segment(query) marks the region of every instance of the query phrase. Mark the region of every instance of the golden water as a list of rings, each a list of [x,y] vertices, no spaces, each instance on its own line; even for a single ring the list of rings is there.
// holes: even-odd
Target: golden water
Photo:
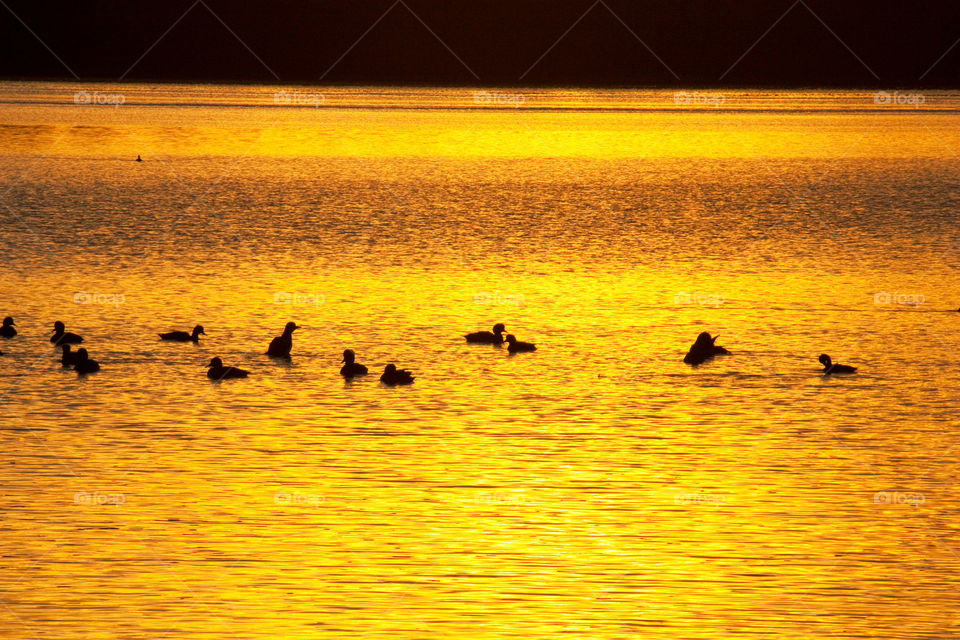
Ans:
[[[14,315],[21,335],[0,342],[0,635],[6,638],[830,638],[945,638],[959,636],[958,385],[957,211],[960,204],[960,99],[929,92],[921,109],[878,104],[871,93],[698,93],[714,102],[655,92],[503,91],[74,85],[0,83],[0,315]],[[83,380],[59,366],[47,337],[57,319],[79,334],[104,370]],[[412,387],[386,389],[372,375],[346,384],[338,375],[340,353],[349,346],[377,374],[388,361],[416,372]],[[539,351],[510,357],[500,348],[464,345],[460,335],[500,322]],[[694,369],[681,363],[684,350],[705,329],[736,353]],[[277,364],[262,353],[287,320],[299,322],[291,364]],[[203,367],[215,355],[252,371],[248,379],[210,383]],[[817,369],[820,352],[861,368],[857,376],[824,378]],[[200,345],[159,343],[156,332],[206,326]]]

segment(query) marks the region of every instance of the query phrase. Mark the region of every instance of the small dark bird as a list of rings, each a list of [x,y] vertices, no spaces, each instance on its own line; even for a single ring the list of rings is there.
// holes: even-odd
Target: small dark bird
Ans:
[[[61,363],[64,368],[74,366],[77,362],[77,353],[72,352],[70,344],[61,344],[62,354]]]
[[[75,355],[75,362],[74,369],[80,374],[85,374],[95,372],[100,370],[100,366],[98,362],[89,358],[87,350],[84,348],[79,348]]]
[[[140,155],[138,155],[136,161],[137,162],[142,162],[142,159]]]
[[[367,367],[361,364],[355,362],[355,354],[353,350],[348,349],[343,352],[343,359],[340,361],[345,363],[340,372],[341,375],[346,378],[352,378],[356,376],[366,375],[368,371]]]
[[[840,364],[833,364],[829,355],[825,354],[821,354],[819,357],[819,362],[824,365],[824,375],[837,374],[851,374],[856,372],[858,368]]]
[[[199,337],[201,334],[205,335],[204,328],[200,325],[196,325],[191,334],[183,331],[175,331],[159,334],[161,340],[165,341],[186,342],[191,342],[198,343]]]
[[[482,331],[466,334],[465,337],[467,343],[478,344],[490,344],[501,345],[504,341],[503,334],[505,330],[505,324],[499,323],[494,325],[492,332],[486,331]]]
[[[218,380],[238,378],[245,378],[249,375],[249,371],[244,370],[230,366],[225,368],[220,357],[213,357],[208,365],[207,377],[213,380]]]
[[[685,356],[683,361],[688,364],[698,365],[712,358],[716,355],[728,355],[730,352],[724,347],[714,344],[719,336],[712,336],[707,332],[701,332],[698,337]]]
[[[285,327],[282,335],[274,338],[271,342],[268,348],[267,355],[275,357],[290,358],[290,354],[292,349],[292,332],[300,328],[293,322],[288,322]]]
[[[83,342],[83,338],[76,334],[69,332],[65,332],[65,324],[59,320],[54,323],[54,332],[50,339],[50,341],[56,345],[65,344],[79,344]]]
[[[509,334],[505,337],[508,344],[508,350],[510,353],[531,352],[536,351],[537,348],[535,344],[526,342],[517,341],[514,335]]]
[[[398,370],[394,364],[388,364],[380,378],[381,382],[387,385],[402,385],[411,384],[414,380],[414,378],[409,370]]]
[[[17,331],[14,327],[15,323],[12,317],[5,317],[0,328],[0,336],[7,338],[11,338],[17,335]]]

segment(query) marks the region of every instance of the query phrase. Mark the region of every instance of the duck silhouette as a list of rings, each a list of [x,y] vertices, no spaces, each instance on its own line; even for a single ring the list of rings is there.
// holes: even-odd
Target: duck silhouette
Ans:
[[[851,374],[857,371],[856,367],[840,364],[834,364],[830,356],[826,354],[821,354],[818,359],[820,363],[824,365],[824,375],[839,374]]]
[[[140,155],[138,155],[136,159],[136,162],[142,162],[142,159]]]
[[[207,377],[213,380],[217,380],[241,378],[245,378],[249,375],[249,371],[244,370],[231,366],[225,367],[220,357],[213,357],[208,365]]]
[[[98,362],[89,358],[88,352],[85,348],[81,348],[76,351],[74,369],[80,374],[85,374],[95,372],[100,370],[100,366]]]
[[[467,334],[464,336],[467,343],[476,344],[490,344],[501,345],[504,341],[503,334],[505,331],[505,325],[501,323],[493,325],[493,331],[481,331]]]
[[[17,331],[14,327],[15,324],[13,318],[8,316],[4,318],[2,323],[2,327],[0,327],[0,337],[11,338],[17,335]]]
[[[690,348],[683,360],[685,363],[696,365],[701,364],[717,355],[729,355],[727,348],[714,344],[719,336],[712,336],[707,332],[702,332],[698,336],[695,342]]]
[[[290,358],[290,354],[292,349],[292,332],[300,328],[293,322],[288,322],[285,326],[284,330],[281,336],[275,337],[271,342],[268,348],[267,355],[274,357],[286,358]]]
[[[414,380],[414,378],[409,370],[398,370],[395,364],[388,364],[380,378],[380,381],[385,384],[390,386],[411,384]]]
[[[353,350],[348,349],[343,352],[343,357],[341,361],[345,363],[339,374],[348,379],[357,376],[366,375],[368,371],[367,367],[361,364],[355,362],[355,354]]]
[[[200,334],[205,335],[204,328],[200,325],[196,325],[191,334],[184,331],[174,331],[166,333],[158,334],[162,341],[191,342],[198,343]]]
[[[54,323],[54,332],[50,339],[51,342],[56,345],[65,344],[79,344],[83,342],[83,338],[76,334],[69,332],[65,332],[65,324],[59,320]]]
[[[62,354],[61,359],[61,363],[64,368],[74,366],[77,362],[77,353],[71,351],[71,344],[61,344]]]
[[[518,341],[514,335],[510,334],[506,336],[506,341],[508,344],[508,350],[510,353],[529,352],[536,351],[537,348],[535,344],[531,343]]]

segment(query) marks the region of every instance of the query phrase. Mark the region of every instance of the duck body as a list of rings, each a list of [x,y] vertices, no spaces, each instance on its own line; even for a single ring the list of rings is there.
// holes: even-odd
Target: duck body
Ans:
[[[60,321],[54,322],[54,332],[50,339],[50,340],[54,345],[69,344],[80,344],[83,342],[83,338],[76,334],[70,332],[66,332],[64,323]]]
[[[70,344],[60,344],[62,350],[61,363],[64,368],[74,366],[77,362],[77,353],[72,352]]]
[[[820,363],[824,365],[824,375],[839,374],[851,374],[857,371],[856,367],[840,364],[834,364],[828,354],[821,354],[818,359]]]
[[[292,347],[292,332],[299,328],[294,322],[288,322],[286,325],[282,335],[274,338],[269,345],[268,350],[266,354],[273,357],[290,358]]]
[[[367,367],[361,364],[355,362],[355,354],[352,350],[348,349],[344,351],[342,360],[340,361],[346,363],[340,370],[340,375],[348,379],[358,376],[366,375],[368,371]]]
[[[537,348],[535,344],[531,343],[518,341],[512,334],[506,335],[506,341],[508,344],[508,351],[511,353],[530,352],[536,351]]]
[[[723,347],[715,344],[715,342],[719,336],[712,336],[707,332],[702,332],[684,357],[683,361],[688,364],[698,365],[711,359],[717,355],[730,355],[729,351]]]
[[[89,358],[87,350],[83,348],[76,351],[74,369],[80,374],[85,374],[95,372],[100,370],[100,366],[98,362]]]
[[[222,360],[218,357],[213,357],[208,366],[207,377],[213,380],[244,378],[248,377],[249,371],[230,366],[224,366]]]
[[[380,378],[380,381],[389,386],[410,384],[415,380],[410,371],[397,369],[394,364],[388,364]]]
[[[470,333],[464,336],[467,343],[476,344],[487,344],[502,345],[504,341],[503,334],[505,330],[505,324],[499,323],[493,326],[493,331],[482,331]]]
[[[11,338],[17,335],[17,331],[14,325],[15,325],[14,321],[12,317],[6,317],[3,321],[2,327],[0,327],[0,337]]]
[[[162,341],[187,342],[191,342],[198,343],[199,339],[199,335],[205,335],[204,328],[200,325],[196,325],[191,334],[184,331],[174,331],[166,333],[158,334]]]

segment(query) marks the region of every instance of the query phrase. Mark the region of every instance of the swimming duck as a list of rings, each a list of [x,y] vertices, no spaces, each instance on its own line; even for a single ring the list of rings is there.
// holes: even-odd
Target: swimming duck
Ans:
[[[249,371],[244,370],[230,366],[231,367],[225,367],[220,357],[213,357],[208,365],[207,377],[213,380],[218,380],[238,378],[245,378],[249,375]]]
[[[716,355],[728,355],[730,352],[724,347],[714,344],[719,336],[712,336],[707,332],[701,332],[695,342],[690,348],[683,360],[685,363],[697,365],[711,359]]]
[[[75,362],[74,369],[80,374],[92,373],[100,370],[100,366],[98,362],[89,358],[87,350],[83,348],[79,348],[75,355]]]
[[[490,344],[501,345],[504,341],[503,334],[505,331],[505,325],[501,323],[493,325],[493,332],[482,331],[466,334],[465,337],[467,343],[480,344]]]
[[[824,375],[837,374],[851,374],[856,372],[858,368],[840,364],[833,364],[829,355],[825,354],[821,354],[819,357],[819,362],[824,365]]]
[[[79,344],[83,342],[83,338],[76,334],[69,332],[65,332],[65,324],[59,320],[54,323],[54,334],[50,337],[50,341],[56,345],[65,344]]]
[[[5,317],[0,328],[0,336],[7,338],[11,338],[17,335],[17,331],[14,327],[15,323],[12,317]]]
[[[137,162],[142,162],[142,159],[140,155],[138,155],[136,161]]]
[[[205,335],[204,328],[200,325],[196,325],[191,334],[183,331],[175,331],[159,334],[161,340],[166,341],[187,342],[191,341],[197,343],[201,334]]]
[[[268,348],[267,355],[275,357],[290,358],[290,354],[292,347],[292,332],[300,328],[293,322],[288,322],[285,327],[282,335],[274,338],[271,342]]]
[[[508,344],[508,350],[510,353],[527,352],[531,352],[536,351],[537,348],[535,344],[526,342],[517,341],[514,335],[510,334],[506,336],[506,341]]]
[[[398,370],[394,364],[388,364],[380,378],[381,382],[387,385],[400,385],[411,384],[414,380],[414,378],[409,370]]]
[[[77,353],[72,352],[70,344],[63,344],[61,345],[62,352],[61,363],[64,368],[74,366],[77,362]]]
[[[343,352],[343,358],[341,362],[345,363],[340,372],[341,375],[346,378],[352,378],[356,376],[366,375],[368,371],[367,367],[361,364],[355,362],[355,354],[353,350],[348,349]]]

